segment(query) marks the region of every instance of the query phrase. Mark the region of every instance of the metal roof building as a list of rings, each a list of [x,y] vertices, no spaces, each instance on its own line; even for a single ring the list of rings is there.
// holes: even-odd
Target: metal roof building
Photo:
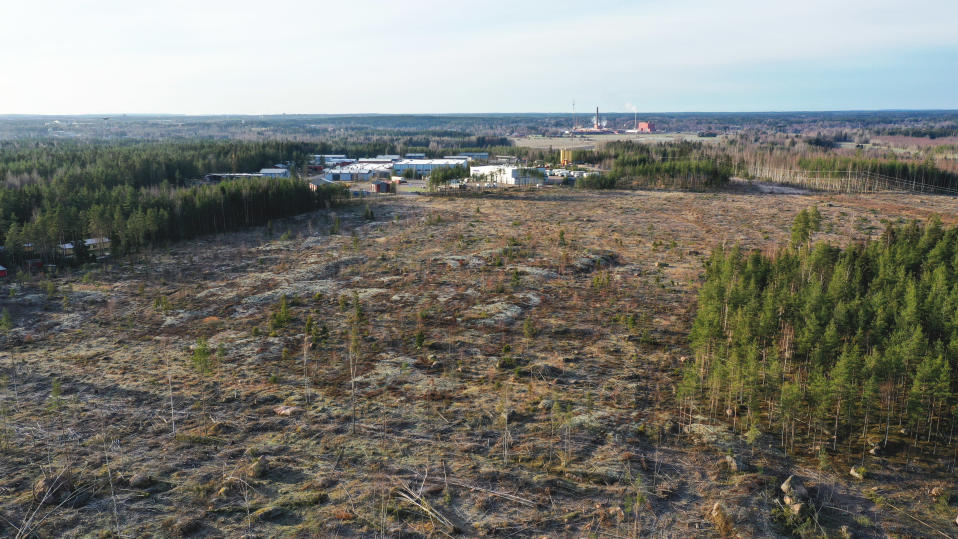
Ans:
[[[408,169],[413,169],[417,174],[424,175],[428,175],[434,170],[440,168],[449,168],[457,166],[467,167],[469,159],[465,157],[456,157],[452,158],[432,159],[404,159],[397,162],[393,165],[393,170],[395,174],[400,175]]]
[[[363,181],[368,180],[374,177],[389,177],[394,165],[390,162],[383,162],[381,163],[355,163],[330,169],[324,172],[324,178],[328,181]]]
[[[264,168],[260,170],[259,174],[264,177],[271,178],[288,178],[290,174],[289,170],[284,168]]]

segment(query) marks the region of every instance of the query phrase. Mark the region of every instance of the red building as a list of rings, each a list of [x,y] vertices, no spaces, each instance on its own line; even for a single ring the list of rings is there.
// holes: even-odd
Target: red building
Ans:
[[[8,270],[4,266],[0,266],[0,278],[4,278],[8,276]]]
[[[653,122],[638,122],[637,126],[636,131],[640,133],[651,133],[655,131],[655,127]]]

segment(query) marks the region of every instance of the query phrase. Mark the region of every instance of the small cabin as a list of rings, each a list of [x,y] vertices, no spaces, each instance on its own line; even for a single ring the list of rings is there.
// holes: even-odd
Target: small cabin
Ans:
[[[6,267],[2,266],[0,266],[0,278],[4,278],[8,277],[8,271]]]

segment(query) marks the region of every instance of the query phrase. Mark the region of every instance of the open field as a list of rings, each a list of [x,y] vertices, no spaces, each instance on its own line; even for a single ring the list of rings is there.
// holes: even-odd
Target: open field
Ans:
[[[897,148],[913,148],[917,149],[941,146],[953,146],[958,145],[958,137],[940,137],[936,138],[924,137],[898,136],[883,135],[871,138],[872,144]]]
[[[0,307],[10,310],[14,328],[0,337],[0,536],[16,535],[18,527],[41,536],[251,536],[436,537],[450,535],[609,537],[775,536],[780,483],[797,473],[823,505],[820,524],[828,534],[923,536],[955,534],[955,508],[936,506],[931,488],[952,488],[947,458],[919,458],[908,469],[892,454],[868,459],[869,479],[852,482],[844,462],[817,467],[816,457],[792,459],[779,452],[776,433],[765,434],[751,447],[723,425],[705,425],[696,417],[683,433],[673,400],[676,371],[688,357],[687,339],[703,264],[711,248],[723,243],[770,251],[787,241],[794,214],[817,203],[824,219],[819,239],[841,244],[880,234],[883,219],[924,219],[938,213],[946,224],[958,224],[958,198],[895,194],[856,196],[767,193],[737,182],[728,192],[504,191],[479,197],[399,196],[373,201],[369,220],[362,205],[273,223],[272,238],[262,228],[203,238],[86,271],[0,286]]]

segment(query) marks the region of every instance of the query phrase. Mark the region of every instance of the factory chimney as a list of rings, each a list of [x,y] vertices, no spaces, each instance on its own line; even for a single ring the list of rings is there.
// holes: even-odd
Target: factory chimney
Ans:
[[[599,109],[597,105],[596,112],[594,123],[594,127],[597,131],[600,127],[599,122]]]

